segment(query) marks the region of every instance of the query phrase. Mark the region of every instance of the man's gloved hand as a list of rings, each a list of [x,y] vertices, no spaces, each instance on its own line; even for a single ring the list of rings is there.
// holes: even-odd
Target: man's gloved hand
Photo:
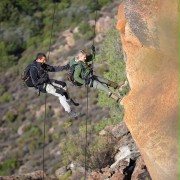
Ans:
[[[70,68],[70,64],[66,64],[68,65],[65,65],[65,70],[69,70]]]
[[[94,45],[92,45],[91,48],[92,51],[95,55],[96,50]]]

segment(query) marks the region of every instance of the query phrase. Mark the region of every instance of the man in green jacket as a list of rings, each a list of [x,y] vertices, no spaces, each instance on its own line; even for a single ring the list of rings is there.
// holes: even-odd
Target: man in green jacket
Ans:
[[[115,88],[113,89],[118,89],[120,88],[122,84],[119,84],[111,81],[105,78],[94,75],[92,75],[92,69],[90,65],[88,63],[92,61],[94,57],[95,53],[95,48],[96,47],[92,46],[92,51],[90,55],[89,55],[83,50],[80,51],[77,56],[72,59],[69,64],[70,66],[71,74],[74,70],[73,75],[73,77],[69,77],[70,81],[71,81],[77,86],[87,85],[90,87],[101,90],[107,93],[109,97],[113,98],[114,99],[118,102],[122,99],[121,98],[118,94],[113,93],[108,87],[109,86]],[[73,70],[72,69],[73,67]]]

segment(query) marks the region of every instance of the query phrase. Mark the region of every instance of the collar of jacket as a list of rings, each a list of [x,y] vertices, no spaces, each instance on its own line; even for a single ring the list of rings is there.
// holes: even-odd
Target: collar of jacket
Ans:
[[[35,59],[33,63],[37,66],[36,67],[40,69],[43,68],[43,64],[38,62],[37,62]]]
[[[76,62],[83,63],[87,63],[85,61],[83,62],[84,61],[79,61],[75,56],[74,61]]]

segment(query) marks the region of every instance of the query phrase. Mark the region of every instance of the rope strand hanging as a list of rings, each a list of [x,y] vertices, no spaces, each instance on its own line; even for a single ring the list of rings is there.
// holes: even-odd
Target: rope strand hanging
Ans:
[[[88,140],[88,131],[87,133],[88,129],[88,124],[89,114],[88,110],[89,106],[89,98],[88,100],[89,94],[89,90],[88,85],[86,86],[87,90],[87,105],[86,109],[87,107],[87,112],[86,125],[85,134],[86,132],[85,137],[85,175],[84,173],[85,180],[87,179],[87,172],[88,168],[87,163],[87,156]],[[93,42],[93,47],[95,43],[94,44],[94,40],[96,35],[95,29],[96,31],[96,27],[97,13],[97,9],[96,7],[95,15],[95,23],[94,27]],[[94,57],[92,61],[92,76],[93,74],[94,62],[93,62],[95,58],[95,54],[94,53]],[[98,0],[96,0],[96,6],[97,8],[98,6]]]
[[[92,43],[93,47],[95,44],[96,30],[97,14],[97,10],[96,8],[95,15],[95,22],[94,27],[93,40],[93,45]],[[92,73],[93,75],[94,63],[95,55],[94,53],[94,57],[92,61]],[[96,7],[98,7],[98,0],[96,0]]]
[[[46,135],[45,131],[46,127],[45,124],[47,116],[47,108],[46,106],[47,102],[46,104],[47,98],[47,92],[45,95],[45,109],[43,125],[43,180],[44,180],[45,166],[45,160],[44,162],[45,156],[45,139]],[[53,31],[54,25],[55,16],[56,8],[56,0],[54,3],[54,9],[52,18],[52,22],[51,31],[49,45],[48,50],[47,61],[49,61],[50,53],[51,44]]]

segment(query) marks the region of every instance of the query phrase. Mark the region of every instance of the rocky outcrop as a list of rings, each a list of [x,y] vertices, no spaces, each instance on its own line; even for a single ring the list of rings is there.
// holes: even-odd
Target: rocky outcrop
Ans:
[[[88,180],[99,180],[103,179],[116,180],[131,180],[129,179],[137,180],[141,180],[142,176],[144,178],[143,180],[147,179],[151,180],[151,178],[148,171],[147,172],[146,166],[143,161],[139,151],[124,121],[121,121],[119,125],[106,127],[103,131],[103,134],[101,131],[100,134],[102,136],[108,136],[112,138],[116,145],[115,145],[114,149],[115,153],[114,160],[113,164],[110,164],[104,168],[91,172],[88,178]]]
[[[154,180],[175,180],[179,178],[178,164],[179,148],[178,137],[179,131],[178,127],[179,115],[179,94],[178,89],[179,79],[179,75],[178,24],[178,9],[179,5],[177,0],[153,0],[148,1],[144,0],[125,0],[119,7],[117,28],[120,32],[122,42],[124,51],[124,55],[126,62],[126,69],[131,91],[121,102],[125,109],[125,121],[134,139],[138,146],[152,178]]]

